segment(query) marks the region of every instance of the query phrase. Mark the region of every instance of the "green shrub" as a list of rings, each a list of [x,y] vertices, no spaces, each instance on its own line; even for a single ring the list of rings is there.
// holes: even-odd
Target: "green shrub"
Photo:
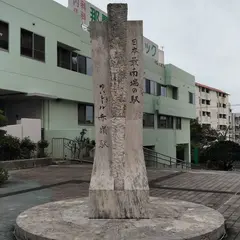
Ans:
[[[48,156],[46,155],[44,149],[45,151],[45,147],[46,149],[49,145],[48,141],[44,140],[40,140],[37,144],[38,151],[37,156],[39,158],[43,158]]]
[[[10,135],[5,135],[0,137],[0,160],[10,160],[19,159],[20,157],[20,139],[16,137],[14,137]]]
[[[24,137],[20,143],[21,157],[23,159],[30,159],[33,155],[36,150],[36,144],[32,141],[31,141],[29,137],[25,137],[25,139]]]
[[[0,168],[0,185],[1,185],[7,181],[9,177],[8,172],[8,171],[2,168]]]

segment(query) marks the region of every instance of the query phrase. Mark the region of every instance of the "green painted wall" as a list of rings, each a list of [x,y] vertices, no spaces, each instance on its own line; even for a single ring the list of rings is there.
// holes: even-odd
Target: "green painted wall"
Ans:
[[[92,89],[92,81],[91,77],[57,67],[57,41],[79,49],[79,53],[86,56],[91,56],[91,51],[89,34],[81,29],[79,16],[75,15],[69,10],[51,0],[0,0],[0,19],[9,23],[9,35],[10,41],[9,52],[0,51],[0,88],[5,89],[29,93],[38,93],[51,95],[65,100],[58,101],[54,100],[45,100],[42,109],[43,126],[46,130],[45,134],[48,139],[55,137],[64,137],[72,139],[80,134],[81,128],[88,128],[88,133],[90,138],[94,139],[94,126],[78,126],[78,113],[77,102],[93,102]],[[155,129],[144,129],[144,145],[155,145],[155,150],[165,154],[174,157],[176,156],[176,144],[185,143],[190,143],[190,138],[189,123],[191,118],[195,118],[195,106],[188,103],[188,91],[194,91],[194,77],[180,69],[172,65],[160,66],[152,59],[144,56],[145,70],[145,77],[156,82],[167,85],[167,97],[158,97],[147,94],[144,97],[144,112],[155,113]],[[46,62],[44,63],[24,57],[20,57],[20,28],[24,28],[45,37],[46,45]],[[182,130],[168,129],[157,129],[157,113],[183,117]],[[172,99],[171,85],[179,88],[179,100]]]

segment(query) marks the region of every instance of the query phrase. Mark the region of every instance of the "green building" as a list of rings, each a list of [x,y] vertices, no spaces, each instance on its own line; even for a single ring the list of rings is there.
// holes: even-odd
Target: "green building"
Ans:
[[[86,2],[86,8],[80,13],[69,4],[69,9],[51,0],[0,0],[0,109],[4,110],[10,124],[15,124],[19,118],[37,118],[42,120],[42,131],[45,139],[50,140],[54,138],[67,138],[72,139],[79,135],[80,131],[85,127],[88,131],[88,136],[94,140],[94,112],[92,88],[92,76],[91,48],[89,34],[86,30],[86,21],[93,16],[93,6]],[[190,119],[195,118],[195,77],[171,64],[164,65],[158,61],[158,46],[148,39],[144,39],[145,84],[144,107],[144,146],[171,157],[179,157],[190,162]],[[80,14],[85,21],[82,27]],[[183,152],[177,151],[179,144]],[[106,20],[104,13],[101,20]],[[100,17],[99,10],[95,9]]]

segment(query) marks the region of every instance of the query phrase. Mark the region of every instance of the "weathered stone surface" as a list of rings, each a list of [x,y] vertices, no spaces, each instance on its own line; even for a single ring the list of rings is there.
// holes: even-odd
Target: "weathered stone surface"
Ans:
[[[89,204],[90,207],[89,218],[148,218],[147,205],[149,198],[149,190],[143,151],[142,145],[143,141],[142,131],[143,103],[143,21],[127,21],[127,4],[109,4],[108,9],[109,21],[104,23],[96,22],[91,23],[92,54],[93,64],[94,95],[95,109],[96,143],[95,158],[89,192],[90,199]]]
[[[140,239],[145,240],[200,240],[204,239],[219,240],[225,234],[224,219],[221,214],[214,210],[201,205],[188,202],[169,200],[158,198],[151,198],[149,205],[149,213],[150,219],[142,219],[138,220],[130,219],[125,219],[97,220],[88,218],[88,199],[76,199],[49,203],[35,207],[24,212],[19,215],[16,221],[16,228],[15,233],[20,240],[28,239],[29,240],[46,240],[50,239],[61,240],[88,240],[92,239],[97,240],[121,240],[125,239],[138,240]]]

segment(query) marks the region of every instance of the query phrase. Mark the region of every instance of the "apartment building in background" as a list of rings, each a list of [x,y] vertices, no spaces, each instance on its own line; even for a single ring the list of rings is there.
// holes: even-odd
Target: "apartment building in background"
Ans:
[[[236,143],[240,144],[240,113],[232,113],[232,124],[231,128],[232,132],[232,141],[236,142]]]
[[[87,1],[82,10],[78,0],[69,1],[69,9],[51,0],[0,0],[0,109],[3,109],[11,125],[15,124],[20,119],[24,118],[41,119],[42,136],[51,143],[51,138],[64,138],[73,139],[78,136],[82,129],[87,129],[87,134],[90,139],[95,139],[94,122],[94,114],[92,72],[91,47],[90,37],[87,27],[90,21],[104,20],[107,18],[105,13]],[[190,120],[196,118],[195,97],[195,80],[194,76],[171,64],[164,64],[164,52],[159,49],[157,44],[144,37],[144,62],[145,70],[144,89],[143,142],[145,147],[174,158],[178,157],[190,162]],[[178,152],[178,146],[181,146],[182,152]]]
[[[231,138],[231,108],[229,100],[229,94],[221,90],[211,87],[198,83],[196,83],[195,91],[196,95],[196,114],[200,124],[210,126],[215,129],[222,130],[224,133],[228,128],[228,138]]]

